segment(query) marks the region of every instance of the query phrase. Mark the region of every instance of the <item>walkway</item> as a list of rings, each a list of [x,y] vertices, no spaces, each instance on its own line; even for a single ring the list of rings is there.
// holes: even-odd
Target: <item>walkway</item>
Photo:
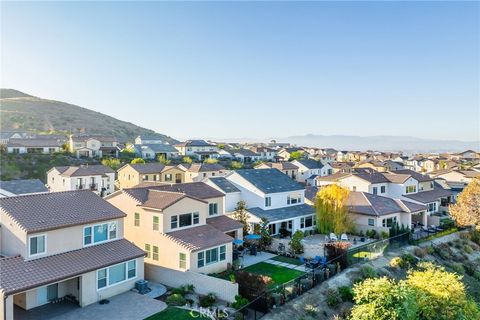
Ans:
[[[263,262],[265,262],[274,265],[276,265],[292,269],[301,271],[305,271],[305,266],[304,264],[300,265],[289,264],[289,263],[273,260],[270,259]]]
[[[258,255],[244,255],[244,256],[241,263],[243,268],[268,260],[278,255],[267,252],[260,252],[256,254]]]

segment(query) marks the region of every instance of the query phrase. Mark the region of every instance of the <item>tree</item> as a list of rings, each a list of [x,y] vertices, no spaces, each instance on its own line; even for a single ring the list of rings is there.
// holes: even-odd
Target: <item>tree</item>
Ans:
[[[353,224],[348,214],[348,209],[346,205],[349,195],[349,190],[334,184],[322,188],[318,193],[315,199],[315,204],[317,219],[317,228],[319,232],[325,234],[333,231],[338,234],[348,232],[353,228]]]
[[[204,161],[205,164],[214,164],[218,163],[218,159],[210,158],[206,158]]]
[[[230,165],[230,168],[234,170],[238,169],[242,169],[243,168],[243,164],[240,162],[236,161],[232,161]]]
[[[304,239],[304,234],[301,230],[297,230],[292,236],[291,241],[290,239],[289,245],[293,253],[296,255],[302,254],[304,252],[304,248],[302,243],[303,237]]]
[[[243,234],[244,236],[248,234],[249,230],[248,222],[249,216],[248,212],[247,211],[247,207],[245,201],[242,200],[238,202],[234,212],[233,215],[234,218],[243,224]]]
[[[295,160],[299,160],[304,158],[305,156],[305,152],[303,151],[292,151],[294,152],[290,153],[290,159],[289,159],[290,161]]]
[[[447,164],[445,160],[439,160],[439,169],[442,170],[440,169],[445,169],[447,168]]]
[[[261,235],[260,243],[260,247],[264,249],[268,248],[271,245],[272,241],[272,237],[269,230],[268,226],[269,222],[268,219],[263,217],[264,218],[261,218],[259,234]]]
[[[461,226],[468,226],[475,225],[478,231],[480,228],[480,179],[475,177],[468,185],[459,195],[455,204],[450,206],[450,213],[454,218],[457,224]]]
[[[102,165],[109,167],[113,170],[117,170],[120,168],[121,164],[120,160],[115,158],[105,158],[107,159],[102,159],[101,164],[102,162]]]
[[[131,162],[131,164],[141,164],[145,163],[145,160],[141,158],[134,158]]]
[[[164,156],[166,155],[160,154],[157,157],[158,162],[159,162],[165,165],[169,165],[171,162],[171,160],[169,160]]]
[[[192,164],[193,162],[193,161],[190,157],[186,156],[185,155],[182,159],[182,163],[187,164]]]
[[[371,278],[354,285],[354,297],[355,305],[352,309],[350,320],[413,320],[417,319],[417,306],[413,290],[403,283],[399,284],[392,280],[383,277],[381,278]]]

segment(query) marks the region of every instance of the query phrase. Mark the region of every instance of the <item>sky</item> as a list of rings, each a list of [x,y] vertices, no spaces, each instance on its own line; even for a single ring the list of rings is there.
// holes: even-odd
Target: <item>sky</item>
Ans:
[[[12,88],[37,96],[76,104],[178,138],[267,138],[311,134],[334,135],[395,135],[454,140],[480,141],[480,4],[475,2],[356,2],[14,2],[1,2],[1,88]]]

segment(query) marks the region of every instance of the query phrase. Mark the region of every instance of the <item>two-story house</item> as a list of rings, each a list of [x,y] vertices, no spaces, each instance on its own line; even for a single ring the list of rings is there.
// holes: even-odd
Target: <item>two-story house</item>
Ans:
[[[242,238],[242,224],[224,215],[224,194],[216,189],[202,182],[196,182],[171,185],[158,185],[150,187],[141,187],[124,189],[108,197],[109,202],[127,214],[125,222],[125,234],[127,239],[144,248],[147,253],[145,262],[152,265],[179,271],[188,271],[206,274],[225,271],[232,262],[232,242],[234,238]]]
[[[2,253],[0,260],[0,302],[2,319],[16,319],[15,313],[18,308],[29,310],[42,305],[54,302],[66,297],[76,302],[82,307],[133,289],[135,282],[143,278],[143,264],[145,252],[124,238],[124,213],[90,191],[82,190],[20,196],[0,199],[0,214],[1,236],[0,249]]]
[[[167,166],[161,163],[157,162],[155,163],[131,164],[127,164],[117,170],[117,177],[120,190],[121,189],[134,187],[141,183],[146,182],[178,183],[182,183],[186,181],[185,174],[186,170],[180,166]]]
[[[114,192],[115,188],[115,171],[108,167],[103,165],[84,165],[80,166],[70,166],[54,167],[47,171],[47,186],[51,192],[55,192],[87,189],[103,197]]]
[[[291,162],[287,161],[284,161],[280,162],[268,162],[260,163],[253,168],[258,169],[270,169],[272,168],[280,170],[283,173],[290,177],[291,179],[296,180],[298,175],[298,171],[299,169],[296,165]]]
[[[185,178],[186,182],[196,182],[201,181],[206,178],[218,176],[223,176],[230,172],[226,168],[219,164],[197,163],[190,164],[181,164],[177,166],[185,171]]]
[[[187,156],[192,157],[201,161],[208,158],[218,158],[219,156],[218,149],[217,145],[208,142],[204,140],[189,140],[175,145],[175,147],[181,156]]]
[[[89,135],[76,135],[78,136],[71,135],[68,144],[69,152],[73,153],[77,158],[83,157],[92,158],[96,157],[100,158],[106,156],[114,157],[118,157],[117,139],[113,136]]]
[[[327,163],[322,163],[321,161],[317,161],[312,159],[305,159],[301,160],[293,160],[292,164],[298,167],[298,174],[295,179],[299,182],[312,185],[313,179],[317,176],[325,176],[333,174],[333,168]]]
[[[259,155],[260,160],[265,161],[273,161],[276,159],[277,153],[274,149],[266,147],[257,146],[255,147],[251,147],[250,150]]]
[[[316,224],[314,208],[304,203],[304,199],[305,187],[291,179],[277,169],[245,169],[231,172],[226,178],[229,181],[241,192],[240,198],[247,204],[249,216],[248,220],[252,231],[255,224],[259,224],[262,218],[267,218],[270,234],[275,235],[279,233],[282,228],[292,233],[298,230],[309,230],[314,229]],[[234,204],[226,204],[230,207]]]

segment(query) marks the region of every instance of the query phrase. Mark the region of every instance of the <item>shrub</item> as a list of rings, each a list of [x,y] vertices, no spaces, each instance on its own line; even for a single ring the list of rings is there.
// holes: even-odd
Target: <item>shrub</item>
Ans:
[[[387,239],[389,237],[389,233],[384,231],[382,231],[381,234],[381,238],[383,239]]]
[[[181,287],[177,288],[173,288],[172,291],[172,295],[175,294],[183,296],[184,294],[183,288]]]
[[[303,240],[304,236],[303,232],[301,230],[297,230],[293,235],[290,242],[289,243],[290,246],[292,251],[297,255],[303,253],[304,251],[303,243],[301,241]]]
[[[480,281],[480,271],[475,271],[473,275],[474,278],[478,281]]]
[[[427,254],[433,254],[435,250],[434,249],[434,248],[430,246],[425,248]]]
[[[474,253],[473,252],[473,251],[472,247],[468,245],[464,245],[463,247],[463,251],[467,253],[468,254]]]
[[[365,265],[361,267],[361,272],[363,279],[373,278],[377,276],[377,275],[376,271],[372,267],[368,265]]]
[[[402,255],[402,258],[401,256],[404,266],[403,264],[403,268],[406,268],[411,267],[416,265],[417,261],[417,259],[411,254],[407,254],[409,253]]]
[[[414,250],[414,255],[420,258],[424,258],[427,253],[425,249],[418,247],[417,246]]]
[[[244,298],[240,295],[236,295],[235,298],[235,302],[232,303],[232,307],[238,310],[239,309],[240,309],[249,303],[249,301],[245,298]]]
[[[465,273],[465,270],[462,264],[458,263],[453,263],[452,266],[452,268],[457,274],[462,275]]]
[[[206,308],[210,307],[214,305],[217,299],[215,294],[214,293],[210,293],[208,294],[199,298],[199,302],[200,306]]]
[[[330,288],[331,289],[328,289],[326,293],[327,297],[327,305],[333,308],[336,308],[342,301],[342,299],[338,291],[334,289]]]
[[[470,236],[470,240],[477,244],[478,245],[480,245],[480,231],[478,230],[473,230],[469,232]]]
[[[464,269],[466,274],[467,274],[470,276],[474,276],[475,271],[480,268],[477,264],[473,262],[468,261],[464,263],[463,266]]]
[[[178,293],[175,293],[167,297],[166,301],[167,305],[172,306],[181,306],[185,305],[187,301],[186,300],[182,295]]]
[[[353,299],[354,293],[352,288],[347,286],[343,286],[338,288],[338,291],[342,300],[345,301],[353,301]]]
[[[402,267],[400,266],[404,263],[403,262],[401,257],[395,257],[390,260],[390,265],[391,267],[397,269]]]
[[[466,232],[461,232],[459,235],[459,237],[460,239],[471,240],[471,236],[470,233]]]

